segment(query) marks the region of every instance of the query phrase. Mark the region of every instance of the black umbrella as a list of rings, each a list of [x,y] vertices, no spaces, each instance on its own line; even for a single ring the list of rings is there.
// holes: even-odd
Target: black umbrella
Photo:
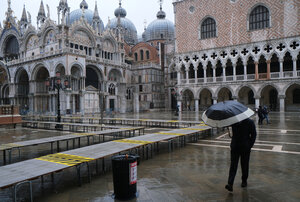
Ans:
[[[250,117],[254,114],[253,110],[252,110],[244,105],[236,101],[223,101],[225,102],[220,102],[211,106],[204,112],[202,116],[202,120],[208,125],[212,126],[213,127],[224,127],[229,126],[246,119]]]

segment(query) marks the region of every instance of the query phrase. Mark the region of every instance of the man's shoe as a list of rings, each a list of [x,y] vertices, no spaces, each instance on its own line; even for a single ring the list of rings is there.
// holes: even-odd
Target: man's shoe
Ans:
[[[232,185],[228,184],[225,186],[225,190],[226,188],[229,192],[233,192],[233,188]]]
[[[241,185],[241,187],[247,187],[247,182],[242,182]]]

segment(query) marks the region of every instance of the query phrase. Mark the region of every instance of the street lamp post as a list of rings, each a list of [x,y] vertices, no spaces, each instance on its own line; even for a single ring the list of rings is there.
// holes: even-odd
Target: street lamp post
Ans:
[[[54,78],[50,78],[46,80],[46,86],[48,87],[49,91],[53,91],[57,90],[57,117],[56,122],[60,123],[61,121],[60,101],[60,89],[62,89],[63,90],[68,88],[69,86],[69,81],[67,80],[64,81],[64,86],[62,86],[61,81],[61,74],[60,72],[56,72],[56,76]],[[54,127],[57,129],[62,129],[62,125],[60,124],[58,124]]]

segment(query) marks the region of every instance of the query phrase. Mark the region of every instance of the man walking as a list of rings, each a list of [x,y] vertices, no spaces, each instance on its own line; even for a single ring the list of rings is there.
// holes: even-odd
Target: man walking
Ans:
[[[233,191],[233,187],[234,181],[236,175],[239,159],[240,157],[241,159],[242,177],[242,182],[241,186],[243,187],[247,187],[247,182],[249,170],[249,164],[251,148],[253,147],[256,137],[256,131],[255,124],[250,118],[244,120],[233,125],[232,126],[232,132],[233,134],[231,143],[230,148],[231,146],[231,161],[228,180],[228,184],[224,187],[229,191],[231,192]]]

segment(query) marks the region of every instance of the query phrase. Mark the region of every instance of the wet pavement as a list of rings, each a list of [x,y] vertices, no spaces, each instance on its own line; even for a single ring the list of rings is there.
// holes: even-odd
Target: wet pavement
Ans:
[[[226,130],[207,138],[200,140],[196,143],[189,143],[184,147],[177,146],[174,151],[168,153],[167,144],[161,144],[161,150],[148,160],[142,160],[138,168],[138,181],[137,185],[138,197],[130,201],[233,201],[300,201],[300,113],[275,113],[270,113],[271,124],[257,125],[258,134],[256,143],[251,153],[249,178],[247,188],[241,188],[241,170],[239,166],[232,193],[227,192],[224,187],[227,182],[230,161],[229,138]],[[46,177],[43,189],[39,180],[35,180],[33,184],[35,201],[55,202],[66,201],[117,201],[112,198],[113,192],[113,186],[111,169],[109,164],[106,172],[98,175],[94,174],[90,184],[85,173],[83,177],[83,183],[81,187],[77,186],[76,169],[71,169],[55,174],[55,187],[53,188],[50,177]],[[52,131],[22,129],[0,131],[0,143],[5,143],[47,137],[62,134]],[[190,112],[184,112],[178,117],[173,116],[173,113],[162,113],[153,112],[136,115],[132,114],[120,115],[115,115],[115,117],[160,119],[200,120],[201,114]],[[36,149],[33,147],[22,154],[22,158],[28,158],[36,156],[48,149],[41,146]],[[10,189],[0,191],[0,201],[12,201]],[[19,191],[19,196],[26,202],[28,194],[26,186]],[[168,129],[152,128],[146,130],[147,134]],[[108,164],[111,159],[106,159]]]

